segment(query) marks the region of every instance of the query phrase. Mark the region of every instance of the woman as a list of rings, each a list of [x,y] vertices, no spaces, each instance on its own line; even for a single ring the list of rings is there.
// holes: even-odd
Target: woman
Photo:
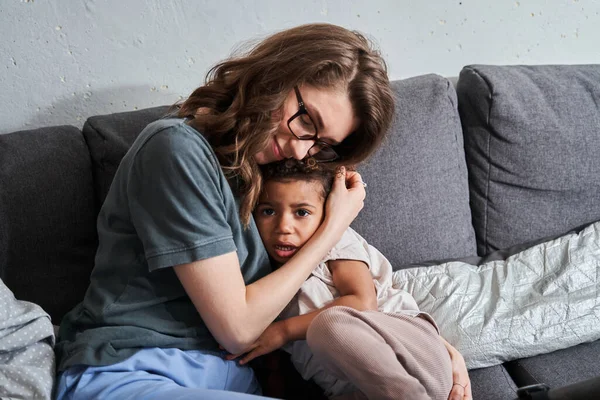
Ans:
[[[268,258],[251,215],[262,185],[259,165],[287,158],[301,159],[309,155],[319,161],[351,166],[363,160],[375,150],[392,121],[393,101],[384,62],[361,35],[330,24],[314,24],[289,29],[265,39],[245,55],[224,61],[211,70],[204,85],[194,91],[178,110],[176,119],[161,120],[146,126],[122,161],[98,218],[99,246],[90,285],[83,301],[62,320],[57,348],[59,377],[56,397],[68,399],[108,398],[169,399],[205,398],[218,399],[245,398],[262,393],[251,368],[226,360],[218,346],[233,354],[241,353],[255,341],[293,297],[312,269],[338,240],[361,209],[365,195],[359,174],[341,169],[327,203],[325,221],[311,240],[286,264],[271,274]],[[456,370],[466,375],[463,362]]]

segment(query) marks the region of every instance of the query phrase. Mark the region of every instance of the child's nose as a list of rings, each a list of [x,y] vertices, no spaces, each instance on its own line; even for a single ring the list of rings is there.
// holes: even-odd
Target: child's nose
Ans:
[[[278,221],[277,228],[278,233],[291,233],[293,230],[293,224],[292,220],[293,219],[288,216],[284,215],[280,217]]]

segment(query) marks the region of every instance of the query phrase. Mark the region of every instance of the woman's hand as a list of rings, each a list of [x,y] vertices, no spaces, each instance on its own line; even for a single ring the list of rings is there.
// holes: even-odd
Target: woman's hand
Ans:
[[[340,234],[347,229],[363,207],[366,194],[362,179],[359,173],[355,171],[347,171],[345,167],[341,167],[334,181],[331,192],[327,198],[326,207],[326,217],[335,227],[339,229]]]
[[[277,321],[268,326],[267,328],[255,342],[252,346],[251,346],[243,353],[235,355],[231,354],[224,357],[228,360],[232,360],[237,358],[243,356],[239,362],[242,365],[247,363],[257,357],[271,352],[280,348],[288,342],[287,330],[284,321]]]
[[[443,338],[440,336],[441,339],[448,351],[451,359],[453,384],[448,400],[472,400],[471,384],[465,362],[463,356],[451,345]]]

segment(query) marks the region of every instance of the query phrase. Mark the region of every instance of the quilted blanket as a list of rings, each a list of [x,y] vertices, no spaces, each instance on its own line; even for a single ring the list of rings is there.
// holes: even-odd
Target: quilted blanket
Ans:
[[[394,272],[393,285],[412,294],[422,310],[431,314],[439,326],[442,335],[462,353],[469,369],[491,366],[507,361],[549,352],[600,339],[600,222],[595,222],[577,233],[573,233],[536,245],[511,256],[504,260],[492,261],[476,266],[461,262],[449,262],[434,266],[405,269]]]
[[[50,399],[54,380],[55,362],[53,347],[55,338],[50,318],[40,307],[32,303],[16,300],[13,294],[0,279],[0,399],[31,399],[35,398]]]

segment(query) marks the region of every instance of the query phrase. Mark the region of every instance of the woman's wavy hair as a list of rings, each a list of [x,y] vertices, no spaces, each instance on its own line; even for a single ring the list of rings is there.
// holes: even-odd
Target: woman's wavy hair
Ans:
[[[244,54],[234,56],[215,65],[207,74],[205,84],[197,89],[177,107],[176,116],[190,119],[190,124],[205,135],[217,156],[226,176],[241,199],[239,216],[246,227],[263,185],[260,169],[253,156],[265,148],[276,131],[280,122],[274,115],[280,115],[284,102],[295,85],[307,84],[319,88],[337,88],[347,92],[355,114],[359,120],[359,126],[345,141],[335,148],[340,157],[333,165],[355,165],[368,158],[381,142],[392,121],[394,104],[385,62],[379,53],[363,35],[332,24],[308,24],[282,31],[264,39]]]

